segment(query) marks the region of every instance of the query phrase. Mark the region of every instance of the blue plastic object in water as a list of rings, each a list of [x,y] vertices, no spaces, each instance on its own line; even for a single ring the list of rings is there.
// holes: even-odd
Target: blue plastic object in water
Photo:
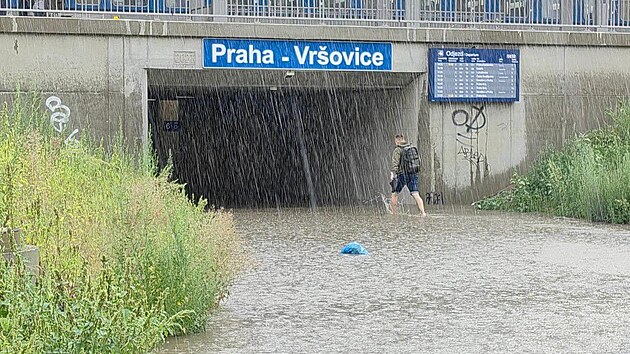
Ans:
[[[367,255],[368,251],[360,244],[356,242],[353,242],[346,244],[342,249],[340,253],[345,254]]]

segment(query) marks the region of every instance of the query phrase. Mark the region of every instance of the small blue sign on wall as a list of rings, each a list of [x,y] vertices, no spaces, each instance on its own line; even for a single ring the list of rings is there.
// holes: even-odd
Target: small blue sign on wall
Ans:
[[[374,71],[392,71],[392,44],[383,42],[336,42],[264,40],[236,39],[205,38],[203,42],[204,48],[204,68],[211,68],[275,69],[331,70]]]
[[[457,48],[430,48],[429,53],[429,101],[477,102],[513,102],[519,100],[519,78],[520,52],[516,49],[479,49]]]
[[[168,132],[177,132],[181,130],[181,123],[178,121],[164,121],[164,130]]]

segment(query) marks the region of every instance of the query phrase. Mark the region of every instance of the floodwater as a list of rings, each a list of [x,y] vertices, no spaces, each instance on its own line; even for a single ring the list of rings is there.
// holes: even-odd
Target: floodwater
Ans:
[[[295,210],[236,211],[238,229],[246,239],[253,264],[232,287],[230,297],[211,318],[205,333],[171,339],[160,349],[161,353],[295,353],[512,352],[629,352],[630,346],[630,228],[525,214],[478,212],[463,209],[431,210],[427,219],[406,215],[394,217],[376,209],[309,210]],[[339,251],[344,244],[354,240],[361,242],[371,253],[367,256],[340,255]]]

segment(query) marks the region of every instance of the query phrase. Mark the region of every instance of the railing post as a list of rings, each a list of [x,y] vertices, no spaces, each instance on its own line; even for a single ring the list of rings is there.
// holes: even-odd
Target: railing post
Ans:
[[[405,20],[410,21],[419,21],[420,19],[420,6],[418,1],[410,0],[406,0],[405,3]],[[415,24],[412,25],[415,26]]]
[[[377,0],[376,4],[377,6],[377,13],[376,15],[377,19],[382,20],[387,20],[391,19],[391,0]]]
[[[609,5],[607,0],[599,0],[595,2],[594,7],[594,24],[600,26],[608,26],[608,19],[610,16],[610,11],[611,9]]]
[[[213,8],[213,15],[219,17],[214,17],[214,21],[217,22],[225,22],[227,21],[228,9],[228,1],[230,0],[213,0],[212,4]]]
[[[574,1],[570,1],[564,0],[566,1],[561,1],[561,9],[560,7],[561,15],[561,24],[564,25],[573,25],[573,21]]]

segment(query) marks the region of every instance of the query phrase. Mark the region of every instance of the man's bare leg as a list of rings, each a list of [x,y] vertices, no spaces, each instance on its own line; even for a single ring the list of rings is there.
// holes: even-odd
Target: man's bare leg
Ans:
[[[397,198],[398,194],[393,192],[391,196],[390,207],[393,215],[396,215],[397,213],[397,205],[398,203]]]
[[[423,201],[419,194],[419,192],[413,192],[412,195],[415,200],[420,212],[420,215],[424,217],[426,214],[424,207]]]

